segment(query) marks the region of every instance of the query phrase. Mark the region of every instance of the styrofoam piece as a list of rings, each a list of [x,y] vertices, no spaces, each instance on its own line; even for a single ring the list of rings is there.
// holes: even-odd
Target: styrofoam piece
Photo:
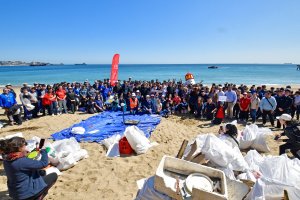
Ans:
[[[186,191],[182,190],[184,181],[190,174],[195,173],[200,173],[205,175],[211,178],[220,178],[220,183],[221,193],[212,192],[208,192],[197,188],[193,188],[192,193],[192,199],[199,200],[208,200],[206,199],[214,200],[227,200],[227,187],[225,174],[220,170],[187,161],[168,156],[164,156],[161,161],[158,167],[155,175],[154,184],[154,188],[158,191],[171,197],[177,200],[182,200],[185,192]],[[176,185],[179,185],[179,192],[176,186]]]

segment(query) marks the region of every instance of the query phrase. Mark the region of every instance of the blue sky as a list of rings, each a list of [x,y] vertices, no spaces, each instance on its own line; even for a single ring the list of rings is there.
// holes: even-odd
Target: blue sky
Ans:
[[[287,62],[300,63],[300,16],[299,12],[300,4],[299,0],[195,0],[65,0],[0,0],[0,60],[17,60],[30,61],[35,60],[56,63],[110,63],[114,53],[120,53],[120,63],[252,63],[283,63]]]

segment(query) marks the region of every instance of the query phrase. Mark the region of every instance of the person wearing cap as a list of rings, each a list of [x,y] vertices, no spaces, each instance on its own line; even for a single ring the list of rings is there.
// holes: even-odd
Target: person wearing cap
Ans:
[[[10,123],[12,126],[15,120],[20,126],[22,123],[22,122],[20,114],[20,109],[15,98],[13,94],[9,92],[9,89],[5,88],[4,87],[3,92],[0,96],[0,107],[1,107],[5,110],[5,114],[6,113]]]
[[[239,118],[242,122],[243,121],[247,122],[249,117],[249,112],[251,101],[251,99],[247,96],[247,92],[244,92],[243,95],[241,95],[239,107],[240,107],[240,114]]]
[[[267,91],[265,94],[265,95],[260,102],[260,107],[262,114],[263,125],[267,124],[266,123],[266,118],[268,115],[271,125],[274,126],[274,121],[273,114],[276,108],[277,104],[276,99],[272,96],[270,91]]]
[[[281,136],[285,136],[289,139],[284,139],[280,140],[287,143],[284,144],[279,146],[279,155],[281,155],[285,153],[287,149],[290,149],[290,151],[296,158],[300,159],[300,125],[299,121],[293,120],[291,116],[288,114],[281,114],[283,115],[277,117],[281,124],[285,125],[284,131],[283,133],[276,136],[274,140],[278,140]]]
[[[152,114],[152,108],[151,110],[152,106],[152,102],[150,96],[151,95],[146,95],[146,99],[143,101],[142,108],[144,112],[144,113],[148,114]]]
[[[9,93],[12,93],[16,99],[16,94],[12,87],[12,85],[10,83],[5,86],[9,91]]]
[[[136,99],[136,94],[134,93],[132,93],[130,100],[129,98],[130,104],[130,113],[134,115],[138,112],[139,103],[137,97]]]

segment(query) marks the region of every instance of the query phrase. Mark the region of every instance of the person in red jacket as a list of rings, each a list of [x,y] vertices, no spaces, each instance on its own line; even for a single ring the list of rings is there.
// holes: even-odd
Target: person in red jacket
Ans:
[[[42,105],[44,109],[43,110],[43,116],[45,116],[46,115],[45,110],[47,109],[49,115],[52,115],[53,113],[53,101],[56,101],[56,97],[53,94],[53,90],[51,87],[45,94],[42,99]]]
[[[249,113],[251,101],[250,96],[249,98],[246,92],[244,92],[240,99],[240,105],[239,103],[240,111],[240,115],[239,117],[241,121],[243,121],[247,122],[249,117]]]
[[[181,102],[181,98],[179,97],[177,93],[176,92],[172,100],[173,102],[173,110],[176,112],[180,111],[179,110],[179,106]]]
[[[214,111],[211,111],[216,113],[215,116],[214,121],[213,119],[213,124],[217,124],[215,125],[221,124],[225,117],[224,102],[219,102],[219,103],[218,107],[213,110]]]

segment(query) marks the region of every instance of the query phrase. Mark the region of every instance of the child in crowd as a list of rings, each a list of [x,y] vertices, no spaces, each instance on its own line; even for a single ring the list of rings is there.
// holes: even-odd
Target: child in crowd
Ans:
[[[221,124],[225,117],[225,115],[224,102],[219,102],[219,104],[216,109],[215,108],[213,112],[215,112],[215,117],[213,121],[213,125],[214,124],[218,125]]]

